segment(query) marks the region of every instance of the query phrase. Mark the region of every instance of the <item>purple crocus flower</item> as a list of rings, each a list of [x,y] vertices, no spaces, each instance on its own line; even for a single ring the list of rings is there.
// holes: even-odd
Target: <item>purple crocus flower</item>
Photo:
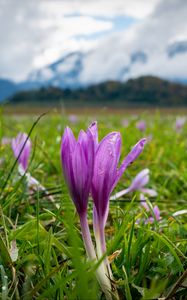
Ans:
[[[73,124],[77,124],[79,120],[77,115],[72,115],[74,114],[68,116],[69,121]]]
[[[99,258],[106,252],[106,247],[104,230],[106,222],[108,216],[110,195],[125,170],[139,155],[143,150],[146,139],[141,139],[133,148],[124,160],[119,168],[118,167],[121,149],[121,136],[119,132],[113,132],[104,137],[102,141],[98,144],[98,137],[97,124],[93,123],[90,127],[95,143],[95,159],[93,175],[91,191],[94,203],[93,212],[93,219],[94,233],[96,241],[97,250],[97,254]],[[112,275],[108,261],[107,257],[102,266],[105,271],[106,276],[112,279]]]
[[[16,138],[12,138],[12,149],[15,157],[18,158],[18,163],[19,163],[18,167],[18,171],[20,176],[25,176],[28,188],[29,188],[29,192],[30,194],[32,190],[39,190],[45,192],[47,195],[47,191],[45,187],[41,185],[39,181],[33,177],[31,175],[27,170],[28,168],[29,157],[31,152],[31,141],[27,134],[25,133],[19,133]],[[59,205],[55,203],[53,197],[49,195],[50,196],[47,196],[50,201],[53,202],[56,207],[59,208]]]
[[[86,250],[88,255],[90,259],[95,259],[96,257],[90,235],[87,219],[87,209],[89,193],[90,193],[94,164],[94,139],[91,131],[89,128],[86,133],[82,130],[80,131],[77,142],[71,129],[67,127],[62,138],[61,149],[61,159],[64,176],[68,186],[70,195],[74,203],[80,219],[81,229]]]
[[[179,117],[176,119],[175,128],[177,132],[180,132],[184,125],[186,121],[186,117]]]
[[[92,134],[90,130],[86,132],[81,130],[77,142],[70,128],[67,127],[62,138],[61,151],[61,160],[65,178],[68,185],[69,191],[72,199],[74,203],[79,214],[85,214],[87,210],[88,199],[91,186],[93,172],[94,160],[94,142]]]
[[[97,259],[96,255],[92,241],[87,218],[87,209],[89,194],[90,193],[92,180],[94,167],[95,153],[97,138],[96,128],[97,126],[96,122],[90,126],[86,132],[82,130],[80,131],[77,142],[71,129],[67,127],[62,138],[61,149],[61,159],[64,176],[67,183],[70,195],[74,203],[80,219],[81,230],[84,243],[87,254],[89,259],[93,260]],[[109,279],[105,275],[104,269],[102,263],[96,273],[97,277],[102,289],[105,294],[107,299],[110,300],[112,299],[110,293],[111,287]]]
[[[121,125],[126,128],[129,126],[129,121],[126,119],[122,119],[121,121]]]
[[[105,247],[104,236],[104,229],[108,215],[110,195],[125,170],[139,155],[143,150],[146,139],[142,139],[135,145],[131,151],[124,160],[119,168],[118,167],[121,149],[121,136],[119,132],[113,132],[106,135],[98,145],[96,140],[95,144],[97,145],[95,155],[94,171],[93,173],[92,186],[91,190],[94,203],[94,228],[95,234],[100,236],[102,248],[102,252],[106,251]],[[91,132],[95,132],[95,137],[96,135],[97,129],[94,125]]]
[[[121,191],[117,193],[109,199],[113,200],[117,199],[128,193],[135,191],[141,191],[140,198],[144,195],[141,194],[146,194],[150,196],[151,197],[155,197],[157,196],[157,192],[153,189],[145,188],[145,185],[147,185],[149,181],[150,175],[149,177],[150,170],[146,168],[147,169],[144,169],[136,175],[131,184],[128,188]]]
[[[99,144],[96,150],[95,157],[94,170],[92,184],[92,195],[94,202],[95,209],[99,224],[104,227],[107,219],[108,214],[109,202],[110,195],[119,180],[126,169],[139,155],[142,151],[144,147],[146,140],[145,138],[140,140],[133,148],[124,160],[119,168],[118,167],[119,160],[120,156],[121,146],[121,137],[120,133],[116,132],[112,132],[105,137],[103,139]]]
[[[118,169],[118,164],[120,156],[121,146],[121,137],[119,132],[113,132],[109,134],[98,144],[98,138],[97,123],[95,122],[90,125],[86,133],[81,130],[77,142],[70,128],[66,128],[62,139],[61,150],[61,156],[62,166],[71,197],[76,207],[80,220],[82,235],[87,253],[90,259],[96,259],[96,256],[90,233],[86,213],[87,215],[87,209],[88,199],[90,191],[92,195],[94,203],[93,216],[94,214],[94,232],[96,240],[98,259],[102,256],[106,250],[104,233],[104,229],[108,214],[110,195],[126,168],[136,159],[143,150],[146,139],[143,139],[138,142],[124,160]],[[107,298],[107,299],[111,299],[110,291],[111,287],[109,279],[111,276],[111,271],[107,259],[101,263],[97,275],[98,279]]]
[[[8,137],[4,136],[6,137],[3,137],[1,141],[1,145],[4,145],[11,144],[12,139]]]
[[[18,162],[21,167],[25,172],[28,167],[28,163],[31,150],[31,142],[26,133],[19,133],[16,138],[13,138],[12,141],[12,149],[16,158],[18,158]]]
[[[161,218],[160,215],[160,211],[157,205],[156,204],[153,208],[153,212],[154,216],[154,217],[149,217],[151,218],[149,218],[149,222],[152,223],[154,222],[154,218],[155,217],[155,218],[158,222]]]
[[[146,122],[142,120],[138,121],[136,124],[136,128],[143,132],[146,130]]]
[[[159,221],[161,219],[160,215],[160,211],[157,205],[155,205],[152,210],[154,216],[149,217],[148,220],[147,219],[145,223],[147,224],[148,223],[152,223],[155,221],[153,220]],[[145,203],[142,203],[142,205],[145,209],[147,212],[151,212],[151,210],[147,203],[143,202]]]
[[[150,209],[147,203],[146,202],[145,194],[150,196],[151,197],[155,197],[157,196],[157,192],[154,189],[146,188],[145,187],[149,181],[149,176],[150,170],[148,169],[144,169],[136,175],[136,176],[133,180],[129,188],[123,190],[117,193],[109,199],[113,200],[117,199],[129,193],[129,192],[138,191],[140,192],[140,202],[142,206],[147,210],[145,211],[150,211]],[[160,212],[158,206],[154,206],[153,208],[153,212],[157,221],[158,220],[160,219]],[[148,222],[152,223],[154,220],[154,218],[153,217],[149,217]]]

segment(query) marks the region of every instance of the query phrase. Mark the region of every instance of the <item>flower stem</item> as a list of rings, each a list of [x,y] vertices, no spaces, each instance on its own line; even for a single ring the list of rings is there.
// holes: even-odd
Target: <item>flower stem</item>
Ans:
[[[97,261],[97,257],[94,248],[88,224],[87,216],[86,213],[79,216],[80,218],[80,223],[82,234],[83,239],[85,247],[89,260],[93,260]],[[110,282],[106,274],[104,266],[103,263],[103,261],[96,271],[96,276],[99,283],[105,295],[107,300],[112,300],[111,291],[111,287]]]
[[[96,260],[96,254],[94,248],[93,242],[92,241],[90,232],[88,224],[87,216],[86,213],[81,215],[80,216],[80,223],[82,235],[86,251],[89,259],[92,260]]]
[[[100,224],[95,224],[95,228],[94,230],[96,241],[98,258],[99,258],[103,257],[106,253],[106,247],[105,232],[104,230],[105,226],[104,226],[101,221]],[[105,275],[105,276],[108,280],[110,286],[110,290],[112,290],[111,285],[111,280],[113,280],[113,277],[109,262],[107,257],[107,255],[102,263],[102,268],[104,269]],[[113,292],[115,299],[119,299],[118,293],[116,289]]]

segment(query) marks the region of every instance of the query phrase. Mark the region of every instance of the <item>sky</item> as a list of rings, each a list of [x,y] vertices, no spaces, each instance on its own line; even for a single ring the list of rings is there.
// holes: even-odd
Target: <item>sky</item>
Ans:
[[[120,75],[124,80],[142,75],[152,74],[160,77],[172,79],[178,78],[187,79],[187,1],[183,0],[61,0],[0,0],[0,78],[5,78],[17,81],[25,80],[30,73],[51,64],[69,53],[80,51],[86,54],[81,78],[82,82],[97,82],[107,79],[115,79]],[[137,53],[143,53],[144,59],[137,59],[132,65],[132,56]],[[180,49],[177,55],[168,55],[177,44]],[[121,66],[125,67],[122,75],[122,70]]]

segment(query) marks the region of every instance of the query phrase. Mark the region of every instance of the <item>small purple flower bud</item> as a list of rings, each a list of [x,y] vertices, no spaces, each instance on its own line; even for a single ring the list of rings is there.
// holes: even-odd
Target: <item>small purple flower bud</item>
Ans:
[[[11,144],[12,139],[8,137],[4,136],[6,137],[3,137],[1,141],[1,145],[4,145]]]
[[[68,118],[69,120],[72,124],[77,124],[79,120],[77,115],[72,115],[74,114],[70,115],[69,116]]]
[[[129,126],[129,121],[126,119],[122,119],[121,121],[121,125],[126,128]]]
[[[176,119],[175,128],[178,133],[179,131],[180,133],[180,131],[183,127],[186,121],[186,117],[179,117]]]
[[[157,205],[155,207],[154,205],[153,212],[157,221],[158,220],[160,219],[160,211]]]
[[[12,149],[16,158],[18,158],[18,162],[21,167],[22,167],[25,172],[28,167],[28,162],[31,150],[31,143],[30,139],[26,133],[19,133],[16,138],[13,138],[12,141]]]
[[[161,219],[160,215],[160,211],[157,205],[153,207],[153,211],[154,217],[150,217],[148,218],[148,222],[146,223],[153,223],[156,218],[156,221],[159,221]],[[149,210],[150,212],[150,209]]]
[[[146,130],[146,122],[142,120],[140,122],[139,120],[136,124],[136,128],[143,132]]]

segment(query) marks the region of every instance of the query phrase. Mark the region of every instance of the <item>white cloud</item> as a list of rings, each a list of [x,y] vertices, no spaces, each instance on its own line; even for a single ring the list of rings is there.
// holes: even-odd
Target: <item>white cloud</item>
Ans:
[[[24,79],[30,70],[41,67],[53,62],[57,59],[69,52],[78,50],[83,51],[89,50],[94,45],[93,41],[87,41],[85,37],[112,29],[113,23],[106,20],[104,21],[96,19],[90,16],[85,16],[65,17],[63,9],[63,1],[46,1],[41,0],[41,2],[33,1],[13,1],[7,0],[7,2],[0,2],[0,12],[3,12],[2,17],[0,20],[0,37],[1,41],[0,54],[0,63],[1,67],[0,72],[0,77],[9,77],[18,80]],[[52,5],[52,10],[48,12],[48,5]],[[76,38],[78,35],[83,37],[78,40]]]
[[[74,14],[74,13],[99,16],[108,16],[113,17],[117,15],[128,15],[137,18],[144,18],[153,12],[155,6],[160,0],[130,0],[132,1],[126,0],[71,0],[53,1],[47,0],[43,0],[41,8],[43,12],[47,10],[49,15],[53,15],[57,16],[61,19],[62,14]]]
[[[130,76],[135,77],[144,74],[152,74],[164,77],[174,78],[179,77],[187,77],[187,63],[186,54],[181,54],[169,59],[166,53],[166,48],[174,42],[187,40],[187,25],[186,20],[187,2],[183,0],[114,0],[35,0],[31,1],[17,0],[0,0],[0,37],[1,41],[0,54],[0,77],[5,77],[17,80],[23,80],[31,70],[44,67],[65,55],[71,52],[80,51],[84,53],[88,53],[85,58],[83,71],[81,75],[82,82],[97,82],[107,79],[117,79],[122,69],[130,66],[131,54],[137,51],[144,51],[148,58],[147,64],[136,62],[130,67],[128,75],[124,72],[124,80]],[[118,16],[129,16],[138,19],[139,21],[124,31],[114,32],[112,18]],[[109,33],[98,38],[99,34],[104,32]],[[45,76],[51,76],[51,74],[46,73]],[[96,38],[89,38],[92,36]]]
[[[61,36],[62,34],[63,38],[68,38],[77,35],[82,35],[80,34],[89,35],[95,33],[112,29],[113,25],[113,23],[108,21],[103,21],[95,19],[92,17],[88,16],[84,16],[64,17],[62,15],[61,19],[56,19],[54,22],[54,19],[42,19],[37,22],[38,29],[50,30],[55,28],[59,31],[61,31]],[[59,32],[56,33],[59,34]]]
[[[92,82],[96,83],[108,79],[116,80],[123,71],[124,75],[123,76],[124,80],[133,77],[152,74],[160,77],[173,79],[180,78],[187,79],[187,53],[181,53],[171,58],[167,56],[167,49],[172,43],[187,40],[187,26],[186,19],[187,3],[182,0],[175,0],[167,1],[163,0],[155,9],[153,13],[142,22],[135,25],[127,31],[116,33],[103,41],[95,51],[88,56],[84,62],[84,67],[81,76],[82,83],[87,83]],[[147,63],[138,62],[131,64],[131,54],[142,51],[147,55]],[[125,73],[126,68],[128,72]]]

